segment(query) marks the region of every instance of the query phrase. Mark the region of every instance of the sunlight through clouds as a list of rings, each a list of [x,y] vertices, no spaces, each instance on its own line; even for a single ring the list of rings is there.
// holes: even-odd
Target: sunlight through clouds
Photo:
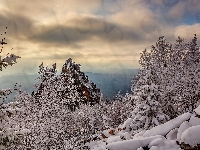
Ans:
[[[129,0],[121,1],[117,0],[113,1],[100,0],[66,1],[62,0],[56,1],[52,0],[46,1],[41,1],[37,0],[33,2],[29,0],[24,0],[19,2],[11,0],[0,2],[0,7],[2,11],[0,15],[1,24],[0,28],[1,32],[6,25],[8,29],[7,39],[9,43],[6,47],[8,52],[11,48],[23,58],[27,59],[31,57],[39,62],[49,63],[54,61],[63,62],[71,56],[78,58],[78,63],[88,65],[84,59],[90,59],[88,61],[93,68],[99,69],[106,66],[114,66],[111,64],[115,61],[123,62],[121,67],[126,68],[139,68],[138,64],[136,60],[139,60],[140,52],[145,48],[150,49],[151,45],[155,43],[159,36],[165,36],[167,41],[172,42],[179,36],[183,36],[189,39],[196,33],[198,38],[198,30],[199,22],[198,17],[200,5],[197,1],[178,1],[174,0],[169,2],[164,0],[155,0],[147,1]],[[97,63],[100,56],[106,63]],[[196,28],[193,32],[189,31],[192,27]],[[130,53],[132,56],[130,60]],[[23,62],[22,58],[20,61]]]

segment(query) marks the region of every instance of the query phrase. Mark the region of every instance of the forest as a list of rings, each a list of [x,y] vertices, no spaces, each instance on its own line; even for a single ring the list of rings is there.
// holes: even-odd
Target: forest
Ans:
[[[150,50],[145,49],[142,53],[139,61],[140,67],[139,71],[136,76],[132,79],[131,91],[123,95],[119,92],[114,98],[110,100],[106,99],[102,96],[101,89],[97,88],[96,84],[90,81],[87,75],[81,71],[81,65],[73,62],[72,58],[67,58],[62,67],[62,70],[58,75],[56,62],[50,66],[46,66],[41,62],[38,71],[39,76],[37,80],[39,84],[34,84],[35,89],[32,93],[22,90],[22,86],[16,83],[13,87],[6,89],[0,89],[0,96],[1,100],[0,107],[0,149],[13,150],[20,150],[24,149],[29,150],[51,150],[55,149],[64,150],[80,150],[84,149],[103,150],[179,150],[183,149],[188,150],[198,150],[200,147],[200,105],[200,52],[197,43],[197,35],[191,41],[178,37],[174,46],[161,36],[154,45],[152,45]],[[10,54],[0,58],[0,68],[2,72],[7,67],[15,67],[16,60],[20,61],[23,57]],[[6,97],[15,91],[14,102],[5,103]],[[4,37],[1,42],[2,46],[7,45],[6,40]]]

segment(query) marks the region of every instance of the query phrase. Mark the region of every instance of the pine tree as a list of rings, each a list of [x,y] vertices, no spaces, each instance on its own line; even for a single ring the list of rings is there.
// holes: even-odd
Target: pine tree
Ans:
[[[36,97],[40,97],[42,96],[44,92],[51,98],[50,94],[51,95],[61,99],[66,102],[69,108],[73,111],[82,103],[93,105],[97,103],[99,103],[101,94],[100,91],[93,82],[89,82],[88,78],[84,73],[80,71],[80,65],[75,63],[73,63],[71,58],[69,58],[62,67],[62,71],[60,75],[57,75],[56,66],[56,64],[53,64],[54,68],[47,68],[49,67],[44,68],[42,63],[39,67],[40,69],[39,73],[40,75],[39,79],[41,83],[39,85],[35,85],[37,89],[34,95]]]
[[[181,99],[180,100],[178,104],[178,105],[180,109],[179,110],[183,112],[189,111],[192,112],[197,106],[198,102],[200,99],[200,53],[199,48],[197,45],[197,39],[195,34],[195,36],[191,42],[187,42],[187,46],[185,49],[185,54],[182,60],[182,62],[183,66],[181,72],[183,73],[181,74],[182,82],[178,84],[180,85],[178,87]]]
[[[63,65],[61,74],[65,73],[66,74],[71,74],[73,79],[74,79],[74,85],[76,85],[79,95],[83,101],[81,102],[85,103],[89,103],[91,105],[95,105],[93,104],[99,103],[101,95],[100,91],[101,90],[96,87],[96,84],[90,81],[89,80],[87,75],[85,75],[85,73],[80,71],[80,66],[82,65],[74,63],[70,57],[68,60],[67,59],[64,65]]]
[[[167,121],[169,118],[170,117],[165,114],[164,114],[162,109],[161,108],[161,103],[160,105],[159,100],[161,97],[161,92],[159,91],[159,87],[156,83],[156,76],[154,73],[156,72],[152,69],[147,69],[149,70],[145,70],[146,74],[145,76],[144,76],[140,79],[137,81],[140,83],[140,87],[139,87],[133,91],[135,93],[134,100],[136,105],[135,108],[132,113],[133,120],[131,126],[130,126],[133,131],[131,132],[136,133],[141,130],[148,129],[163,123]]]
[[[195,36],[190,43],[185,40],[179,37],[178,38],[174,47],[169,43],[162,37],[156,42],[156,46],[152,46],[151,52],[144,50],[142,54],[139,62],[141,66],[140,70],[137,76],[133,79],[132,92],[132,100],[136,107],[133,113],[133,117],[135,116],[132,126],[136,126],[134,129],[143,128],[147,129],[150,128],[156,124],[175,118],[178,114],[189,111],[192,112],[198,103],[199,99],[199,87],[199,83],[200,62],[199,64],[200,54],[199,49],[197,46],[197,39],[195,34]],[[151,113],[154,117],[158,114],[162,116],[161,122],[152,118],[152,115],[148,115],[150,109],[156,110]],[[156,105],[157,109],[152,108]],[[152,121],[154,122],[152,125]]]

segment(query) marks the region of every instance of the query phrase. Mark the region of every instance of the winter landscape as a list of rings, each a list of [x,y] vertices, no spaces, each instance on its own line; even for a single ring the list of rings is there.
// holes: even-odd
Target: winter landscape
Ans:
[[[199,29],[200,25],[192,20],[190,16],[195,16],[199,22],[198,1],[175,1],[171,2],[163,0],[137,1],[126,1],[122,2],[116,1],[108,2],[96,0],[90,4],[86,1],[75,1],[68,1],[69,6],[64,3],[58,6],[54,0],[47,4],[43,2],[34,2],[35,6],[26,2],[21,5],[13,1],[6,1],[0,5],[2,12],[0,16],[0,29],[6,30],[1,35],[0,42],[1,46],[0,59],[0,150],[200,150],[200,51],[198,42],[200,34]],[[44,10],[49,11],[50,15],[41,16]],[[33,16],[37,16],[39,20],[34,20]],[[139,54],[131,48],[138,49]],[[27,12],[22,15],[20,10]],[[148,14],[154,15],[146,18]],[[109,21],[105,19],[107,14]],[[61,32],[57,33],[57,27]],[[141,19],[140,15],[145,15]],[[52,18],[57,23],[53,23]],[[12,43],[15,48],[11,48]],[[187,25],[180,24],[185,22]],[[6,19],[10,17],[15,19]]]

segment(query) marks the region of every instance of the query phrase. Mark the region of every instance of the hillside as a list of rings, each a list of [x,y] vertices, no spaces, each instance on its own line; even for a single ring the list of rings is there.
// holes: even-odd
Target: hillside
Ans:
[[[149,130],[144,130],[133,136],[126,130],[128,128],[131,122],[130,123],[130,118],[126,120],[122,126],[126,129],[119,130],[120,128],[104,130],[102,133],[106,135],[106,137],[99,141],[94,141],[86,144],[90,147],[91,150],[179,150],[183,149],[188,150],[199,150],[200,146],[200,140],[199,136],[200,132],[200,120],[199,116],[200,112],[200,105],[193,114],[189,113],[186,113],[181,115],[176,118],[165,123],[157,126]],[[111,134],[110,130],[113,130],[112,134]]]
[[[89,150],[89,149],[98,150],[198,150],[200,145],[200,140],[199,136],[200,132],[200,96],[200,52],[197,43],[196,34],[191,43],[178,37],[177,42],[173,48],[171,44],[165,40],[163,36],[158,39],[156,46],[152,46],[151,51],[144,50],[141,55],[139,63],[141,67],[136,76],[131,81],[130,92],[123,96],[118,93],[113,101],[101,101],[101,95],[99,87],[94,82],[90,81],[88,75],[80,71],[80,65],[73,62],[71,58],[67,59],[64,64],[61,72],[57,74],[56,63],[49,67],[44,67],[42,63],[39,67],[39,75],[38,82],[35,86],[35,90],[30,94],[20,86],[16,85],[15,88],[16,94],[14,98],[15,102],[0,105],[1,109],[0,118],[2,127],[0,133],[2,141],[0,149],[15,150],[28,149],[57,149],[78,150],[82,149]],[[107,81],[102,74],[89,74],[93,80],[97,77],[101,78],[96,83],[104,83],[104,91],[108,84],[113,85],[112,89],[117,90],[116,85],[123,89],[122,85],[128,80],[127,75],[115,74],[106,75]],[[10,94],[11,89],[1,91],[2,97]]]

